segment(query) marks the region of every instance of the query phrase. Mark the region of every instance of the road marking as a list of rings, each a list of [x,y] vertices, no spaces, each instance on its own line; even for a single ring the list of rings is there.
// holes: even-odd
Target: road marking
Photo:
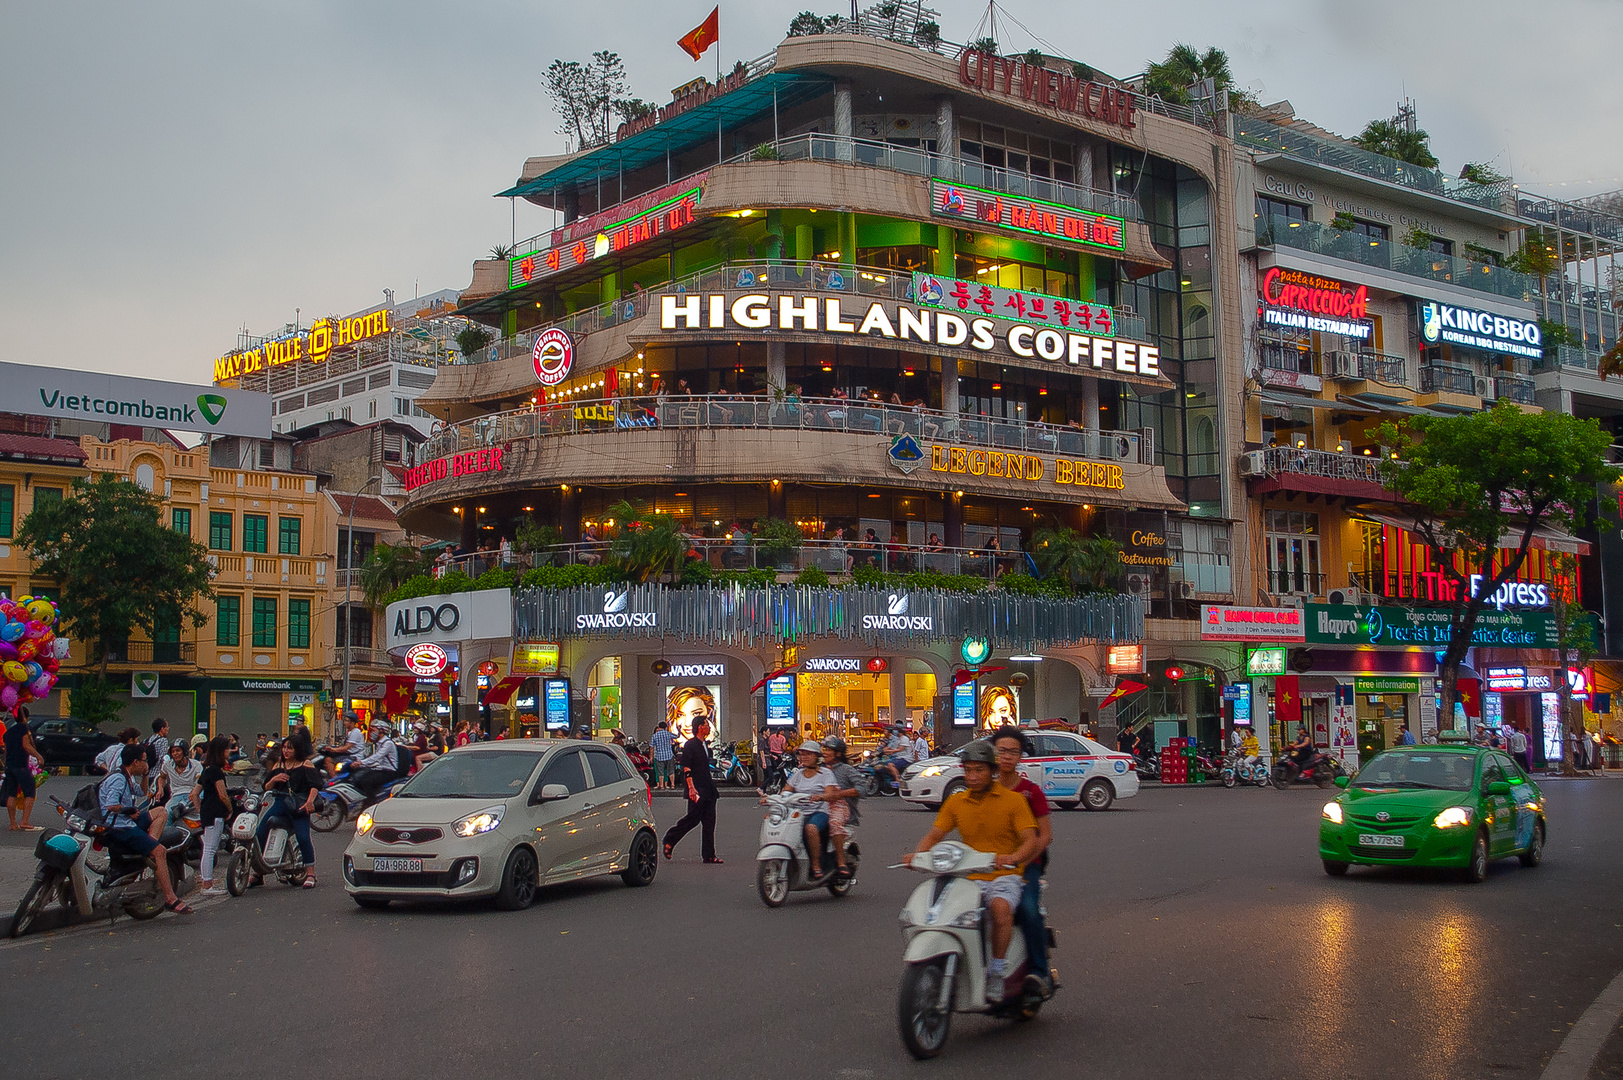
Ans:
[[[1623,1016],[1623,972],[1620,972],[1585,1011],[1569,1032],[1541,1075],[1540,1080],[1585,1080],[1601,1049]]]
[[[0,951],[59,941],[66,937],[78,935],[93,931],[112,933],[120,931],[131,925],[140,925],[142,921],[133,919],[121,913],[118,919],[112,921],[104,914],[54,929],[18,938],[0,941]],[[194,890],[186,895],[195,914],[231,899],[230,895],[200,899]],[[158,919],[184,919],[192,917],[165,911]]]

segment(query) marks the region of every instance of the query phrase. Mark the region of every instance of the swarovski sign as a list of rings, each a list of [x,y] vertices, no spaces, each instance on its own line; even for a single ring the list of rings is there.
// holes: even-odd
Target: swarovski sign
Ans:
[[[510,638],[511,634],[511,589],[498,589],[437,595],[405,600],[389,605],[386,610],[387,646],[390,650],[401,649],[422,642],[449,643],[477,640]]]
[[[863,614],[862,625],[864,629],[877,630],[928,632],[934,629],[933,617],[929,615],[909,615],[910,599],[907,593],[890,593],[887,597],[887,611],[883,614]]]
[[[637,628],[653,628],[657,626],[657,614],[652,611],[636,611],[630,603],[630,590],[623,588],[606,590],[602,595],[602,606],[600,612],[576,614],[575,629],[579,631]]]

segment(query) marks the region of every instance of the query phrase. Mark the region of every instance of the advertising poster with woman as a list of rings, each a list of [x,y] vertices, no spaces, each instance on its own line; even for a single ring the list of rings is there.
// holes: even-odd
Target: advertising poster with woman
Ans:
[[[1009,687],[993,685],[983,689],[980,696],[978,712],[982,732],[989,732],[1005,726],[1017,726],[1019,722],[1018,703],[1013,691]]]
[[[710,722],[713,739],[719,736],[718,723],[721,688],[719,684],[704,685],[670,685],[666,687],[667,701],[667,722],[678,749],[693,736],[693,725],[702,718]]]

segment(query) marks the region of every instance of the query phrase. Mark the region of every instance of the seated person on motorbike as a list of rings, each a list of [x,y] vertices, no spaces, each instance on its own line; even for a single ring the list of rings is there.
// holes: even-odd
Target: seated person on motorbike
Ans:
[[[365,734],[362,727],[362,722],[357,712],[351,709],[345,711],[344,717],[347,725],[347,731],[344,741],[323,747],[321,753],[329,776],[334,775],[339,764],[345,762],[355,762],[365,755]]]
[[[192,760],[183,741],[177,739],[168,746],[169,752],[162,764],[158,783],[161,787],[161,793],[155,789],[154,801],[166,801],[166,821],[173,822],[183,817],[188,808],[197,809],[197,802],[194,792],[198,787],[203,767],[201,762]]]
[[[1017,727],[1004,727],[993,733],[990,740],[996,752],[999,784],[1025,797],[1036,821],[1040,846],[1036,857],[1027,864],[1023,872],[1024,886],[1016,917],[1021,926],[1032,971],[1042,981],[1045,992],[1051,988],[1051,973],[1048,960],[1046,929],[1040,906],[1041,880],[1046,870],[1052,837],[1051,813],[1048,801],[1039,787],[1019,771],[1019,763],[1029,748],[1026,737]]]
[[[806,795],[826,802],[828,793],[837,789],[837,783],[832,772],[822,765],[822,748],[817,742],[807,739],[797,751],[799,767],[788,774],[784,792]],[[822,877],[821,864],[822,842],[829,825],[829,813],[822,811],[807,813],[804,819],[804,830],[812,878]]]
[[[156,880],[165,900],[165,909],[178,914],[191,914],[194,910],[177,898],[172,885],[165,848],[159,841],[167,819],[161,815],[155,816],[141,808],[147,799],[142,795],[147,768],[145,747],[131,741],[121,750],[120,767],[105,778],[98,787],[98,800],[104,824],[108,827],[103,840],[122,851],[151,858]]]
[[[372,722],[371,731],[376,738],[372,752],[358,761],[350,775],[350,781],[365,796],[370,797],[376,794],[384,785],[399,775],[398,749],[390,736],[388,722],[377,718]]]
[[[258,840],[262,850],[274,819],[282,819],[289,822],[307,869],[303,888],[315,888],[314,851],[310,831],[309,815],[324,784],[320,770],[310,764],[311,748],[301,739],[289,738],[282,743],[282,760],[268,769],[265,784],[265,791],[272,796],[272,806],[262,812],[257,831]]]
[[[842,737],[830,735],[821,742],[823,764],[834,777],[835,791],[824,794],[829,806],[829,828],[837,864],[837,875],[843,879],[846,874],[846,859],[845,844],[861,821],[857,802],[861,793],[861,775],[847,762],[847,747]]]
[[[1287,754],[1295,763],[1298,769],[1305,769],[1311,760],[1315,750],[1312,740],[1307,728],[1304,724],[1299,724],[1295,738],[1287,748]]]
[[[896,784],[899,784],[901,776],[912,763],[913,746],[912,742],[901,728],[896,727],[886,743],[881,754],[883,760],[877,771],[890,774]]]
[[[913,850],[904,854],[904,863],[926,853],[956,828],[965,845],[977,851],[994,854],[994,870],[967,875],[978,883],[991,925],[992,958],[987,966],[985,998],[990,1003],[1000,1002],[1004,995],[1005,960],[1013,932],[1014,913],[1023,895],[1023,866],[1042,849],[1036,821],[1027,799],[995,782],[996,756],[993,747],[981,739],[966,745],[961,757],[966,788],[945,800],[931,829]]]

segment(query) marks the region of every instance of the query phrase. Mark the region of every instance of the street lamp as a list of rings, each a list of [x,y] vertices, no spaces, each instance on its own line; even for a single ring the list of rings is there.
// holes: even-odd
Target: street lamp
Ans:
[[[345,537],[346,551],[345,597],[343,618],[344,634],[343,677],[342,698],[345,710],[352,709],[350,694],[350,675],[353,628],[351,612],[351,602],[353,578],[355,571],[354,560],[353,523],[355,508],[361,494],[375,482],[380,482],[383,477],[379,474],[371,477],[351,498],[351,506],[348,514]]]

